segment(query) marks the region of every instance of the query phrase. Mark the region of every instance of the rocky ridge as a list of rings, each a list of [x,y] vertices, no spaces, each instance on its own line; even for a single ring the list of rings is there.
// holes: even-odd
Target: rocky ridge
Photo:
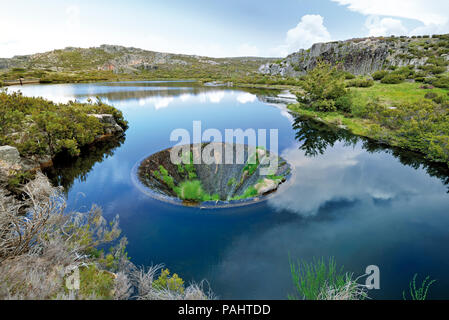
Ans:
[[[167,68],[178,68],[195,66],[214,67],[230,67],[238,65],[243,66],[252,70],[256,71],[260,64],[275,60],[268,58],[249,57],[233,58],[213,58],[194,55],[175,54],[151,51],[137,48],[114,45],[102,45],[98,47],[81,48],[68,47],[64,49],[60,49],[47,52],[21,56],[17,56],[10,58],[0,58],[0,71],[14,68],[18,68],[42,70],[47,70],[55,72],[98,70],[103,71],[112,71],[115,73],[130,73],[155,70],[162,67]]]
[[[318,43],[313,45],[310,49],[298,51],[275,63],[264,64],[258,69],[261,74],[289,77],[301,76],[305,74],[316,66],[318,60],[326,61],[332,64],[341,63],[343,69],[356,75],[366,75],[392,66],[399,67],[411,65],[416,67],[425,66],[430,57],[440,57],[449,61],[449,35],[425,37],[395,37],[383,38],[385,37],[355,39],[325,43]]]

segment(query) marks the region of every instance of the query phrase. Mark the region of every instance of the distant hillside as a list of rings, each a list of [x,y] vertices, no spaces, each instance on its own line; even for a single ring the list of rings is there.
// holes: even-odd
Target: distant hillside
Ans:
[[[75,48],[69,47],[64,49],[24,56],[18,56],[8,59],[0,59],[0,72],[8,73],[8,78],[14,78],[14,73],[28,71],[28,76],[32,76],[31,71],[39,78],[45,78],[45,73],[94,72],[107,72],[115,74],[147,74],[151,73],[157,75],[187,75],[188,71],[193,77],[206,76],[211,73],[227,76],[240,75],[248,75],[257,71],[261,64],[274,61],[274,59],[252,57],[230,58],[213,58],[198,56],[163,53],[150,51],[134,48],[111,45],[103,45],[99,47],[87,48]]]
[[[432,37],[425,36],[421,37],[384,37],[355,39],[326,43],[322,43],[314,44],[309,50],[301,50],[276,63],[267,63],[260,67],[259,71],[263,74],[288,77],[304,75],[309,70],[314,68],[319,59],[332,63],[332,64],[341,63],[345,70],[354,74],[359,75],[370,74],[376,71],[390,67],[399,67],[411,65],[416,68],[425,66],[429,64],[439,67],[446,66],[449,59],[449,35],[435,35]]]

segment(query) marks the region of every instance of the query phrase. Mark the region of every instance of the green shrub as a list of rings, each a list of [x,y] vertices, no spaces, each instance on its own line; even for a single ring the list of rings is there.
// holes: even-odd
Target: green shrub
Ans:
[[[343,74],[346,80],[351,80],[356,78],[357,77],[353,74],[349,72],[345,71],[344,73],[343,71]]]
[[[434,92],[429,92],[425,94],[425,98],[428,99],[432,100],[433,99],[439,96],[438,95],[438,94]]]
[[[372,75],[373,79],[376,80],[380,80],[386,76],[386,75],[390,73],[389,72],[385,70],[381,70],[381,71],[374,72]]]
[[[434,161],[439,161],[449,163],[449,110],[446,106],[447,98],[440,95],[432,100],[423,100],[412,103],[397,104],[395,109],[391,109],[387,108],[383,105],[374,105],[365,107],[365,118],[373,120],[378,127],[371,126],[371,129],[376,129],[376,132],[372,131],[370,134],[372,138],[383,141],[387,143],[393,143],[412,150],[418,150]]]
[[[442,77],[438,79],[434,80],[432,84],[436,87],[440,88],[449,89],[449,77],[445,76],[447,77]]]
[[[183,182],[179,186],[174,188],[174,190],[177,194],[180,199],[184,200],[200,202],[207,201],[216,201],[220,200],[219,194],[210,195],[206,193],[203,189],[200,180],[194,180],[190,181],[188,180]]]
[[[204,193],[201,183],[199,180],[195,180],[191,181],[185,181],[180,184],[178,188],[175,189],[177,194],[180,199],[186,200],[201,201]]]
[[[352,106],[352,96],[348,94],[347,95],[340,97],[335,100],[335,106],[339,111],[348,112],[348,113],[351,112]]]
[[[425,71],[429,73],[431,73],[435,75],[441,74],[445,72],[446,72],[447,68],[443,66],[438,66],[430,64],[426,64],[428,65],[421,66],[419,67],[420,69]]]
[[[318,100],[311,103],[313,104],[310,105],[313,110],[321,112],[332,112],[337,111],[337,109],[335,105],[335,101],[333,100],[328,99],[324,99],[322,100]]]
[[[444,67],[448,65],[449,63],[449,62],[444,59],[445,58],[439,57],[431,57],[427,59],[427,64],[431,64],[440,67]]]
[[[358,78],[347,82],[347,87],[364,87],[364,88],[373,86],[374,85],[374,81],[372,79],[364,78]]]
[[[86,297],[94,295],[97,299],[113,299],[114,282],[115,282],[114,276],[110,273],[99,269],[94,265],[91,265],[86,267],[80,268],[80,295]]]
[[[424,83],[428,84],[432,84],[439,79],[435,77],[428,77],[424,79]]]
[[[405,79],[405,77],[404,76],[400,74],[395,74],[392,73],[388,74],[382,78],[381,83],[388,84],[398,84],[404,81]]]
[[[415,73],[414,68],[410,66],[406,66],[408,67],[403,67],[399,68],[393,72],[391,73],[393,74],[400,75],[405,79],[410,79],[414,77]]]
[[[171,277],[170,275],[170,271],[167,269],[162,269],[161,273],[157,279],[153,281],[152,285],[155,289],[162,290],[167,289],[171,291],[180,293],[184,293],[184,282],[182,278],[180,278],[175,272]]]
[[[99,99],[96,104],[90,103],[83,104],[72,102],[65,104],[56,104],[45,99],[25,97],[20,93],[12,93],[0,92],[0,145],[10,144],[16,147],[22,155],[49,155],[53,157],[58,153],[65,151],[72,155],[79,155],[80,147],[94,142],[97,136],[104,134],[105,125],[98,119],[88,114],[112,114],[119,125],[123,128],[127,128],[127,123],[123,118],[123,113],[111,106],[105,105]],[[12,134],[23,133],[23,138],[19,141],[12,139]]]

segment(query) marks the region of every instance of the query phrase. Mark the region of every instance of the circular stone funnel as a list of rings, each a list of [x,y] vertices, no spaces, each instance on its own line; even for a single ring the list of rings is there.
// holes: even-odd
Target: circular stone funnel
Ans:
[[[148,195],[157,199],[177,204],[189,206],[214,207],[223,207],[242,206],[267,199],[269,195],[275,194],[279,186],[289,180],[292,174],[292,168],[285,160],[263,148],[250,147],[242,144],[212,143],[198,144],[179,146],[158,152],[146,158],[136,165],[134,172],[138,179],[137,184],[139,188]]]

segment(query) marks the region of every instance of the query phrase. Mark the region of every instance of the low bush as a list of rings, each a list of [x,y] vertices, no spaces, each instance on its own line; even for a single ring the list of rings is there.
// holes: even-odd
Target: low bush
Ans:
[[[321,112],[332,112],[337,111],[336,104],[335,106],[335,101],[330,99],[321,99],[323,100],[318,100],[311,103],[311,105],[310,105],[313,110]]]
[[[374,81],[372,79],[364,78],[356,78],[358,79],[354,79],[347,82],[347,87],[364,87],[364,88],[373,86],[374,85]]]
[[[435,75],[441,74],[445,72],[446,72],[447,68],[444,66],[439,66],[428,64],[427,65],[421,66],[420,69],[429,73],[431,73]]]
[[[72,155],[79,155],[80,147],[94,142],[97,136],[104,134],[106,125],[101,123],[98,119],[89,114],[112,114],[119,125],[123,128],[127,129],[127,123],[120,111],[111,106],[104,104],[99,100],[95,103],[88,103],[84,104],[73,102],[65,104],[57,104],[41,98],[24,97],[20,92],[15,93],[0,92],[0,145],[11,145],[17,147],[20,153],[25,156],[30,155],[49,155],[53,157],[58,153],[65,151]]]
[[[346,80],[351,80],[356,78],[357,77],[353,74],[349,72],[346,71],[344,72],[343,73]]]
[[[425,94],[425,98],[428,99],[432,100],[433,99],[439,96],[438,95],[438,94],[434,92],[429,92]]]
[[[160,274],[158,278],[154,280],[152,285],[155,289],[162,290],[167,290],[167,289],[171,291],[180,293],[184,293],[184,282],[175,272],[174,274],[170,276],[170,272],[169,269],[162,269]]]
[[[447,75],[446,77],[442,77],[438,79],[435,80],[432,84],[436,87],[440,88],[449,89],[449,78]]]
[[[349,113],[350,111],[351,113],[352,103],[352,96],[348,94],[349,95],[346,95],[336,99],[335,102],[335,106],[337,110]]]
[[[404,81],[405,79],[405,77],[404,76],[400,74],[395,74],[392,73],[388,74],[382,78],[381,83],[388,84],[398,84]]]
[[[381,70],[381,71],[374,72],[372,75],[373,79],[376,80],[380,80],[386,76],[386,75],[390,73],[389,72],[385,70]]]
[[[393,74],[402,76],[405,79],[413,79],[415,75],[415,72],[413,67],[411,66],[405,66],[407,67],[403,67],[399,68],[393,72],[391,73]]]

